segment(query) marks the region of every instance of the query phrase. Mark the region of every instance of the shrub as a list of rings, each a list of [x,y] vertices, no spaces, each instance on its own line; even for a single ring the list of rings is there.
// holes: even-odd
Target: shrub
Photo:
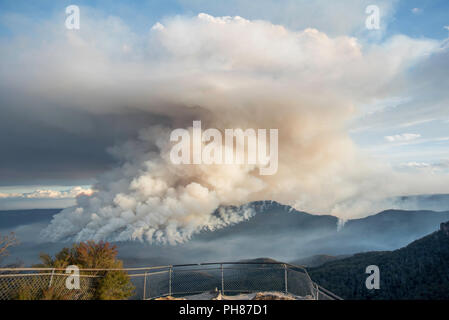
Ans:
[[[122,269],[123,265],[122,261],[117,259],[117,247],[107,242],[100,242],[88,241],[75,244],[70,248],[64,248],[56,254],[54,258],[47,254],[41,254],[40,257],[42,263],[34,267],[57,268],[65,268],[70,265],[75,265],[79,267],[81,274],[98,276],[93,281],[93,292],[88,298],[103,300],[112,300],[127,299],[133,295],[134,287],[131,282],[128,274],[122,270],[116,270],[82,271],[82,269]],[[56,295],[54,291],[50,292],[51,288],[43,291],[40,295],[40,299],[46,298],[50,300],[53,296],[56,299],[69,299],[74,297],[70,295]]]

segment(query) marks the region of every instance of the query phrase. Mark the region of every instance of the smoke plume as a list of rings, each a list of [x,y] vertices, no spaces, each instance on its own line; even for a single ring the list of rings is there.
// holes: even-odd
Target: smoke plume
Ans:
[[[204,230],[214,230],[249,218],[255,213],[247,203],[257,200],[275,200],[309,212],[334,214],[344,219],[371,213],[380,198],[416,191],[396,183],[407,178],[391,172],[388,166],[374,162],[356,148],[347,133],[347,122],[357,114],[357,106],[395,95],[405,85],[404,72],[409,65],[421,59],[437,46],[433,41],[416,40],[402,36],[394,37],[378,45],[363,46],[357,39],[349,37],[330,37],[314,28],[296,32],[265,21],[251,21],[238,17],[217,17],[201,14],[194,18],[178,17],[156,24],[145,39],[138,38],[118,22],[113,25],[122,32],[117,43],[98,43],[85,34],[66,34],[59,50],[41,52],[46,61],[51,57],[46,80],[33,86],[34,91],[43,92],[60,78],[68,81],[60,83],[59,92],[51,99],[69,101],[74,106],[100,113],[125,111],[124,105],[161,117],[158,125],[150,124],[137,138],[110,149],[121,165],[98,179],[94,195],[78,197],[76,206],[64,210],[56,216],[43,234],[50,239],[138,240],[172,244],[185,242],[193,235]],[[170,160],[170,131],[176,128],[191,129],[193,120],[201,120],[203,128],[279,129],[279,166],[276,175],[261,176],[256,165],[173,165]],[[72,58],[72,67],[57,68]]]

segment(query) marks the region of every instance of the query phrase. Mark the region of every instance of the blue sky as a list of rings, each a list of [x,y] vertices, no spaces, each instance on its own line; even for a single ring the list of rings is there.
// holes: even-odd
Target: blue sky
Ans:
[[[58,1],[50,0],[1,0],[0,5],[0,12],[22,14],[35,20],[47,19],[56,14],[60,14],[69,5],[86,6],[97,9],[106,14],[120,17],[137,32],[144,30],[165,17],[176,15],[195,15],[203,11],[216,16],[235,15],[241,15],[245,13],[244,17],[251,19],[267,19],[272,14],[271,21],[289,26],[296,26],[294,20],[300,20],[307,16],[314,16],[324,11],[322,7],[332,7],[329,1],[321,6],[320,1],[316,1],[317,5],[313,5],[301,7],[304,1],[277,1],[276,7],[282,12],[291,8],[294,3],[298,5],[292,10],[293,17],[287,15],[279,17],[276,11],[270,13],[265,11],[263,6],[271,1],[261,1],[259,5],[249,6],[250,1],[219,1],[157,0],[119,0],[115,1],[101,0],[81,0],[77,1],[63,0]],[[392,15],[388,22],[387,35],[398,33],[416,37],[428,37],[440,39],[446,38],[449,32],[443,28],[448,24],[449,14],[449,2],[442,0],[403,0],[390,2],[394,3]],[[328,17],[324,16],[309,25],[312,27],[318,26]],[[375,4],[383,1],[372,1],[368,2],[361,0],[360,3]],[[4,32],[12,31],[3,26],[0,30]],[[363,11],[360,18],[364,18]],[[349,7],[351,2],[347,2]]]
[[[442,39],[447,38],[448,34],[448,30],[444,29],[447,23],[449,16],[449,2],[442,0],[429,1],[409,0],[404,0],[399,2],[395,10],[395,15],[389,25],[388,30],[391,33],[400,33],[415,37],[428,37]]]
[[[130,45],[141,43],[155,23],[169,21],[175,17],[195,17],[201,11],[216,17],[237,15],[250,20],[261,20],[284,26],[290,31],[299,32],[307,28],[315,28],[332,38],[343,36],[355,37],[366,52],[376,52],[377,48],[390,48],[393,56],[397,47],[410,40],[410,56],[414,55],[419,45],[433,47],[429,57],[424,53],[403,70],[391,83],[396,88],[387,94],[381,94],[356,106],[358,111],[347,125],[348,134],[360,150],[400,171],[407,171],[430,175],[446,174],[449,169],[449,84],[446,76],[449,69],[448,55],[449,1],[440,0],[364,1],[320,1],[288,0],[284,1],[264,0],[256,2],[247,0],[217,1],[195,0],[142,1],[134,0],[100,1],[0,0],[0,37],[3,55],[14,62],[14,56],[26,56],[28,48],[33,50],[47,41],[51,43],[53,34],[44,32],[47,23],[64,26],[65,6],[74,4],[81,6],[81,23],[88,19],[106,20],[110,16],[118,19],[108,22],[121,29],[125,38],[130,35]],[[100,117],[93,110],[65,109],[60,114],[51,108],[59,108],[54,101],[41,107],[34,117],[16,110],[14,104],[27,104],[35,98],[3,95],[2,105],[5,122],[2,135],[12,140],[0,139],[0,147],[4,153],[0,177],[0,208],[19,208],[27,202],[26,206],[34,206],[30,202],[36,190],[52,190],[60,192],[57,205],[74,203],[72,198],[62,203],[59,198],[74,194],[70,192],[77,185],[87,191],[96,178],[116,164],[104,150],[133,136],[133,127],[140,128],[146,123],[154,121],[153,115],[134,111],[121,117],[113,113]],[[369,31],[365,29],[366,5],[377,4],[381,9],[381,31]],[[108,39],[106,30],[84,30],[87,39],[105,41],[99,48],[108,50],[117,43]],[[72,128],[61,129],[58,120],[72,118],[88,128],[78,132]],[[0,85],[3,94],[14,88],[4,78]],[[0,70],[10,70],[11,64],[4,58]],[[391,41],[397,36],[405,36],[406,40]],[[7,51],[13,42],[18,51]],[[17,127],[10,126],[10,121],[17,121]],[[18,69],[31,67],[17,64]],[[22,195],[8,198],[7,194]]]

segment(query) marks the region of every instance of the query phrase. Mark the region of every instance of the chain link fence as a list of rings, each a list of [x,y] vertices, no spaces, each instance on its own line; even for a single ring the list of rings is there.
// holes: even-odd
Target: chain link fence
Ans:
[[[89,300],[94,298],[94,292],[95,282],[100,276],[92,274],[80,274],[79,278],[80,286],[80,290],[70,290],[66,285],[66,280],[70,275],[65,273],[61,273],[61,270],[52,269],[48,270],[34,269],[24,270],[20,269],[18,270],[8,270],[6,271],[0,270],[0,300],[33,300],[37,299],[48,300]]]
[[[215,263],[180,265],[140,268],[118,269],[114,271],[126,272],[135,288],[132,299],[153,299],[165,297],[196,297],[195,295],[211,292],[230,297],[245,294],[263,292],[275,292],[285,294],[293,298],[304,299],[334,300],[340,298],[314,283],[310,278],[305,268],[281,263],[263,263],[225,262],[223,263]],[[0,300],[21,299],[59,299],[82,300],[95,299],[95,288],[97,281],[113,269],[81,269],[79,275],[79,289],[68,289],[66,283],[71,275],[65,273],[65,269],[35,268],[24,268],[22,269],[0,269]]]

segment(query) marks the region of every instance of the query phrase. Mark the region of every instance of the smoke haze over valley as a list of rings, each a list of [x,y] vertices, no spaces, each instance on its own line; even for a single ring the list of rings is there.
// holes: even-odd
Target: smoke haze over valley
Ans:
[[[120,249],[120,256],[125,262],[125,266],[130,267],[196,262],[219,261],[264,257],[268,256],[281,261],[292,261],[322,254],[337,256],[376,250],[394,250],[436,230],[441,222],[449,221],[449,209],[444,212],[388,210],[362,219],[349,220],[339,231],[337,227],[338,218],[328,215],[311,215],[274,202],[258,202],[249,205],[258,213],[248,220],[213,232],[205,231],[194,236],[189,242],[175,246],[126,241],[116,242]],[[0,211],[0,233],[13,231],[21,241],[4,263],[24,263],[28,265],[37,262],[39,252],[54,252],[65,246],[71,246],[68,242],[51,243],[38,235],[45,228],[51,219],[60,210],[33,210],[29,211]],[[438,196],[447,205],[449,196]],[[425,197],[421,203],[425,204]]]

